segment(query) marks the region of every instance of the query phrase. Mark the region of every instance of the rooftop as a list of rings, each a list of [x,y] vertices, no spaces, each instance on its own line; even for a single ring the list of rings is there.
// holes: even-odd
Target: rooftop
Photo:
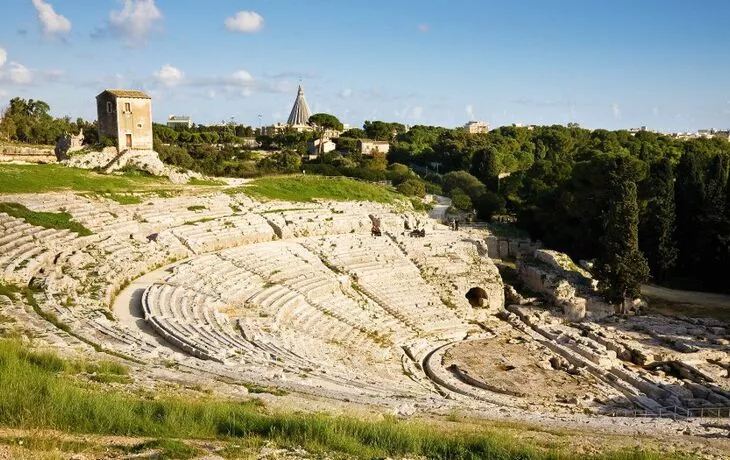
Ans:
[[[110,89],[106,89],[99,94],[107,93],[111,94],[116,97],[133,98],[151,99],[151,97],[145,93],[141,91],[137,90]]]

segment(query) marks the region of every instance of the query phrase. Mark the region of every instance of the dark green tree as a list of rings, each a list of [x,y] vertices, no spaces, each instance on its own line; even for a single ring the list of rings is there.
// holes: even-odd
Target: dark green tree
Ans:
[[[654,279],[659,282],[663,282],[676,263],[678,251],[675,238],[676,222],[676,210],[675,201],[674,178],[671,162],[667,157],[651,165],[647,186],[648,201],[640,223],[640,246],[648,261]]]
[[[599,280],[599,286],[608,301],[619,304],[623,307],[627,300],[639,297],[641,285],[647,281],[649,276],[649,267],[645,258],[639,249],[638,234],[639,213],[637,199],[637,187],[635,182],[624,175],[620,166],[609,173],[608,207],[604,217],[605,230],[601,238],[602,252],[596,263],[596,274]]]
[[[343,131],[343,125],[338,118],[333,115],[324,113],[317,113],[309,117],[309,123],[315,130],[319,139],[318,154],[323,152],[325,137],[328,131]]]

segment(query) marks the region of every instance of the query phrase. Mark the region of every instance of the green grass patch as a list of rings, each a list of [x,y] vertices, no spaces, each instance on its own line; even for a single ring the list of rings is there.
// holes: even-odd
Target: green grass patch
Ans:
[[[16,294],[20,293],[21,289],[13,285],[7,284],[0,282],[0,296],[4,296],[8,297],[13,300],[16,298]]]
[[[138,176],[103,175],[87,170],[66,167],[61,165],[23,165],[1,164],[0,169],[0,193],[38,193],[62,190],[71,190],[83,192],[126,192],[157,187],[163,185],[169,186],[170,182],[165,178]]]
[[[188,206],[187,209],[189,211],[198,211],[205,210],[206,208],[205,206],[199,205]]]
[[[384,203],[391,203],[402,197],[386,188],[378,185],[343,177],[331,177],[311,175],[300,175],[296,176],[278,176],[256,179],[246,186],[226,190],[227,193],[243,193],[262,198],[296,202],[307,202],[316,199],[324,199],[342,201],[370,201]]]
[[[138,204],[142,203],[142,198],[136,195],[130,194],[107,193],[101,195],[106,198],[117,202],[122,205],[127,205]]]
[[[149,451],[156,451],[154,458],[163,460],[167,459],[184,460],[194,458],[200,455],[202,451],[194,447],[187,445],[181,441],[173,439],[157,439],[136,445],[129,449],[129,453],[136,454],[143,454]]]
[[[93,387],[83,387],[62,371],[69,364],[52,354],[29,351],[27,345],[18,340],[0,340],[0,421],[0,425],[24,429],[53,429],[65,432],[164,438],[136,446],[135,451],[159,450],[167,458],[188,458],[199,453],[182,442],[168,439],[267,439],[281,446],[301,446],[316,457],[323,454],[340,453],[360,458],[414,456],[443,459],[571,459],[573,455],[556,451],[550,446],[537,449],[527,441],[520,441],[488,427],[465,429],[450,428],[388,417],[380,421],[367,421],[351,417],[304,413],[271,413],[253,402],[235,402],[156,395],[155,399]],[[616,454],[599,455],[595,458],[650,459],[668,457],[634,450]]]
[[[226,185],[226,182],[224,181],[212,179],[199,179],[191,176],[187,183],[188,185],[203,186],[217,186]]]
[[[43,212],[35,212],[18,203],[0,203],[0,211],[14,217],[22,219],[32,225],[48,228],[59,229],[67,229],[76,233],[82,236],[87,236],[93,233],[81,224],[72,220],[72,216],[68,213],[64,212],[57,213]]]
[[[490,222],[487,226],[490,233],[498,237],[504,238],[523,239],[529,239],[529,235],[526,231],[521,229],[510,223],[502,222]]]

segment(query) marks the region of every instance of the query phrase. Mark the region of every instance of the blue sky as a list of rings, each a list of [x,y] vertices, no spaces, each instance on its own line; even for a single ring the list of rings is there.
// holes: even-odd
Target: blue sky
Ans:
[[[730,2],[655,0],[627,1],[570,0],[492,1],[372,0],[368,2],[318,0],[0,0],[0,106],[14,96],[46,100],[55,114],[95,119],[94,95],[108,87],[140,88],[152,94],[154,118],[163,122],[169,114],[188,114],[201,124],[230,120],[257,126],[259,113],[264,124],[286,120],[301,78],[311,110],[333,113],[346,123],[359,126],[366,118],[453,127],[475,118],[496,126],[513,123],[542,124],[577,122],[586,127],[614,129],[644,125],[663,131],[687,131],[708,127],[730,129],[730,26]]]

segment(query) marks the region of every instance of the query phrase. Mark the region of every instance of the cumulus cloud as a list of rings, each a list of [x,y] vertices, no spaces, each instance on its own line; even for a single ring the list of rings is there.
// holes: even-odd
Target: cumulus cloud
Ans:
[[[418,24],[418,28],[419,32],[424,33],[424,34],[430,32],[431,28],[428,24],[422,23],[420,24]]]
[[[350,98],[353,92],[352,89],[348,88],[344,89],[337,95],[341,98],[344,99]]]
[[[264,18],[259,13],[252,11],[239,11],[233,16],[225,19],[224,24],[229,31],[241,33],[253,33],[258,32],[264,28]]]
[[[166,64],[161,67],[163,68],[153,73],[158,82],[168,87],[173,87],[179,84],[183,80],[184,76],[183,71],[169,64]]]
[[[3,66],[6,61],[7,57],[7,52],[2,48],[0,48],[0,68]]]
[[[33,80],[33,72],[22,64],[15,62],[10,62],[9,67],[8,74],[8,78],[10,82],[20,85],[30,84]]]
[[[42,0],[32,0],[33,5],[35,8],[44,33],[48,35],[67,33],[70,31],[72,26],[70,21],[62,15],[56,13],[52,5]]]
[[[619,119],[621,118],[621,111],[619,106],[617,103],[613,103],[611,106],[612,111],[614,118]]]
[[[234,72],[232,76],[233,81],[240,84],[246,84],[251,82],[254,80],[253,77],[248,71],[244,70],[240,70],[235,72]]]
[[[121,10],[117,10],[111,11],[105,28],[97,29],[93,36],[103,36],[109,33],[123,38],[128,46],[139,46],[144,43],[158,21],[162,19],[163,15],[155,3],[155,0],[120,0],[122,6]]]

